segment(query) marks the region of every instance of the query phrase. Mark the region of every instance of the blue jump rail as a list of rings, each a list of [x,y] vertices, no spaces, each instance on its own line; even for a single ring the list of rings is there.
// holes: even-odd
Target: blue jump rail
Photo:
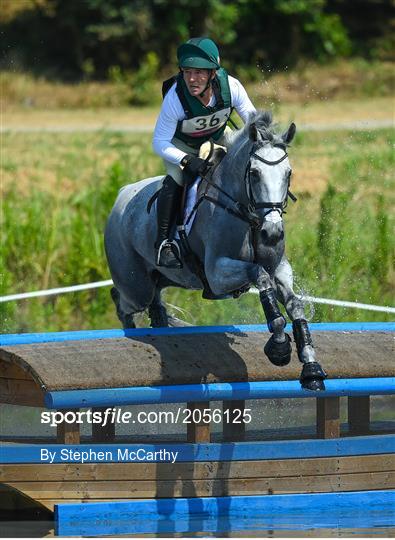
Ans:
[[[40,333],[18,334],[4,334],[0,335],[0,346],[6,346],[50,342],[58,342],[99,339],[117,339],[125,337],[129,338],[147,336],[163,336],[199,334],[208,334],[230,332],[240,333],[249,332],[267,332],[267,325],[229,325],[227,326],[207,326],[171,328],[149,328],[127,329],[126,330],[116,329],[100,330]],[[360,332],[395,332],[395,323],[391,322],[372,322],[360,323],[347,322],[343,323],[310,323],[309,328],[313,331]]]
[[[395,394],[395,377],[385,377],[381,378],[331,379],[325,382],[326,391],[316,392],[303,389],[298,381],[271,381],[173,385],[150,387],[126,387],[57,391],[45,393],[45,406],[49,409],[59,409],[116,406],[139,404],[179,403],[190,401],[219,401],[234,400],[325,397],[342,396],[384,395]]]
[[[162,533],[175,533],[247,531],[275,531],[323,529],[364,529],[374,529],[378,534],[381,528],[392,528],[395,524],[395,492],[387,490],[373,491],[341,492],[305,494],[261,495],[222,497],[163,499],[135,501],[109,502],[55,505],[55,534],[62,536],[93,536],[127,534]]]

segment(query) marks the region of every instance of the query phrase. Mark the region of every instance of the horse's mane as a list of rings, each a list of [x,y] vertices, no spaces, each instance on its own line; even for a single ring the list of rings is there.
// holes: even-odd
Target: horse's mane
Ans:
[[[258,111],[254,114],[251,114],[243,129],[236,130],[231,133],[226,135],[227,157],[220,163],[221,172],[224,178],[244,178],[246,164],[249,158],[251,148],[253,143],[249,134],[251,126],[255,125],[259,133],[262,144],[268,144],[278,146],[286,147],[287,145],[280,134],[275,132],[276,124],[273,124],[271,111]]]
[[[245,125],[243,129],[233,132],[229,139],[229,148],[237,152],[249,139],[249,134],[250,126],[254,124],[258,130],[262,138],[263,143],[269,143],[273,145],[286,145],[280,134],[275,132],[276,124],[273,124],[272,113],[269,111],[258,111],[254,114],[251,114],[248,121]]]
[[[274,144],[278,144],[283,143],[282,137],[275,132],[276,124],[273,124],[272,115],[271,111],[257,111],[257,113],[250,118],[246,126],[248,130],[251,124],[255,124],[264,142],[268,142]]]

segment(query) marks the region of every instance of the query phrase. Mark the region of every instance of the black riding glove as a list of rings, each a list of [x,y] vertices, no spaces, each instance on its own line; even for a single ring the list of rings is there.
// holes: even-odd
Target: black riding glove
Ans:
[[[181,160],[181,164],[184,168],[184,170],[188,177],[194,180],[198,176],[204,174],[209,164],[204,159],[191,155],[187,155]]]

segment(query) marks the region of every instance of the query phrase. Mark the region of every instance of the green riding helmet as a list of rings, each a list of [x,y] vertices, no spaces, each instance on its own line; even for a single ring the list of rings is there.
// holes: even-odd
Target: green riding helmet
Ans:
[[[218,49],[216,45],[211,39],[204,37],[192,38],[178,48],[177,52],[177,56],[180,68],[220,69],[220,58]]]

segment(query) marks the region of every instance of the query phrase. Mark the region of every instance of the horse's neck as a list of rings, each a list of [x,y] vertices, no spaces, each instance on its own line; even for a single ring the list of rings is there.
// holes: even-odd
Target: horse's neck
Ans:
[[[232,166],[232,160],[227,162],[223,162],[212,178],[218,186],[234,199],[240,202],[245,202],[246,197],[245,176],[245,170]],[[223,159],[226,160],[227,156]]]

